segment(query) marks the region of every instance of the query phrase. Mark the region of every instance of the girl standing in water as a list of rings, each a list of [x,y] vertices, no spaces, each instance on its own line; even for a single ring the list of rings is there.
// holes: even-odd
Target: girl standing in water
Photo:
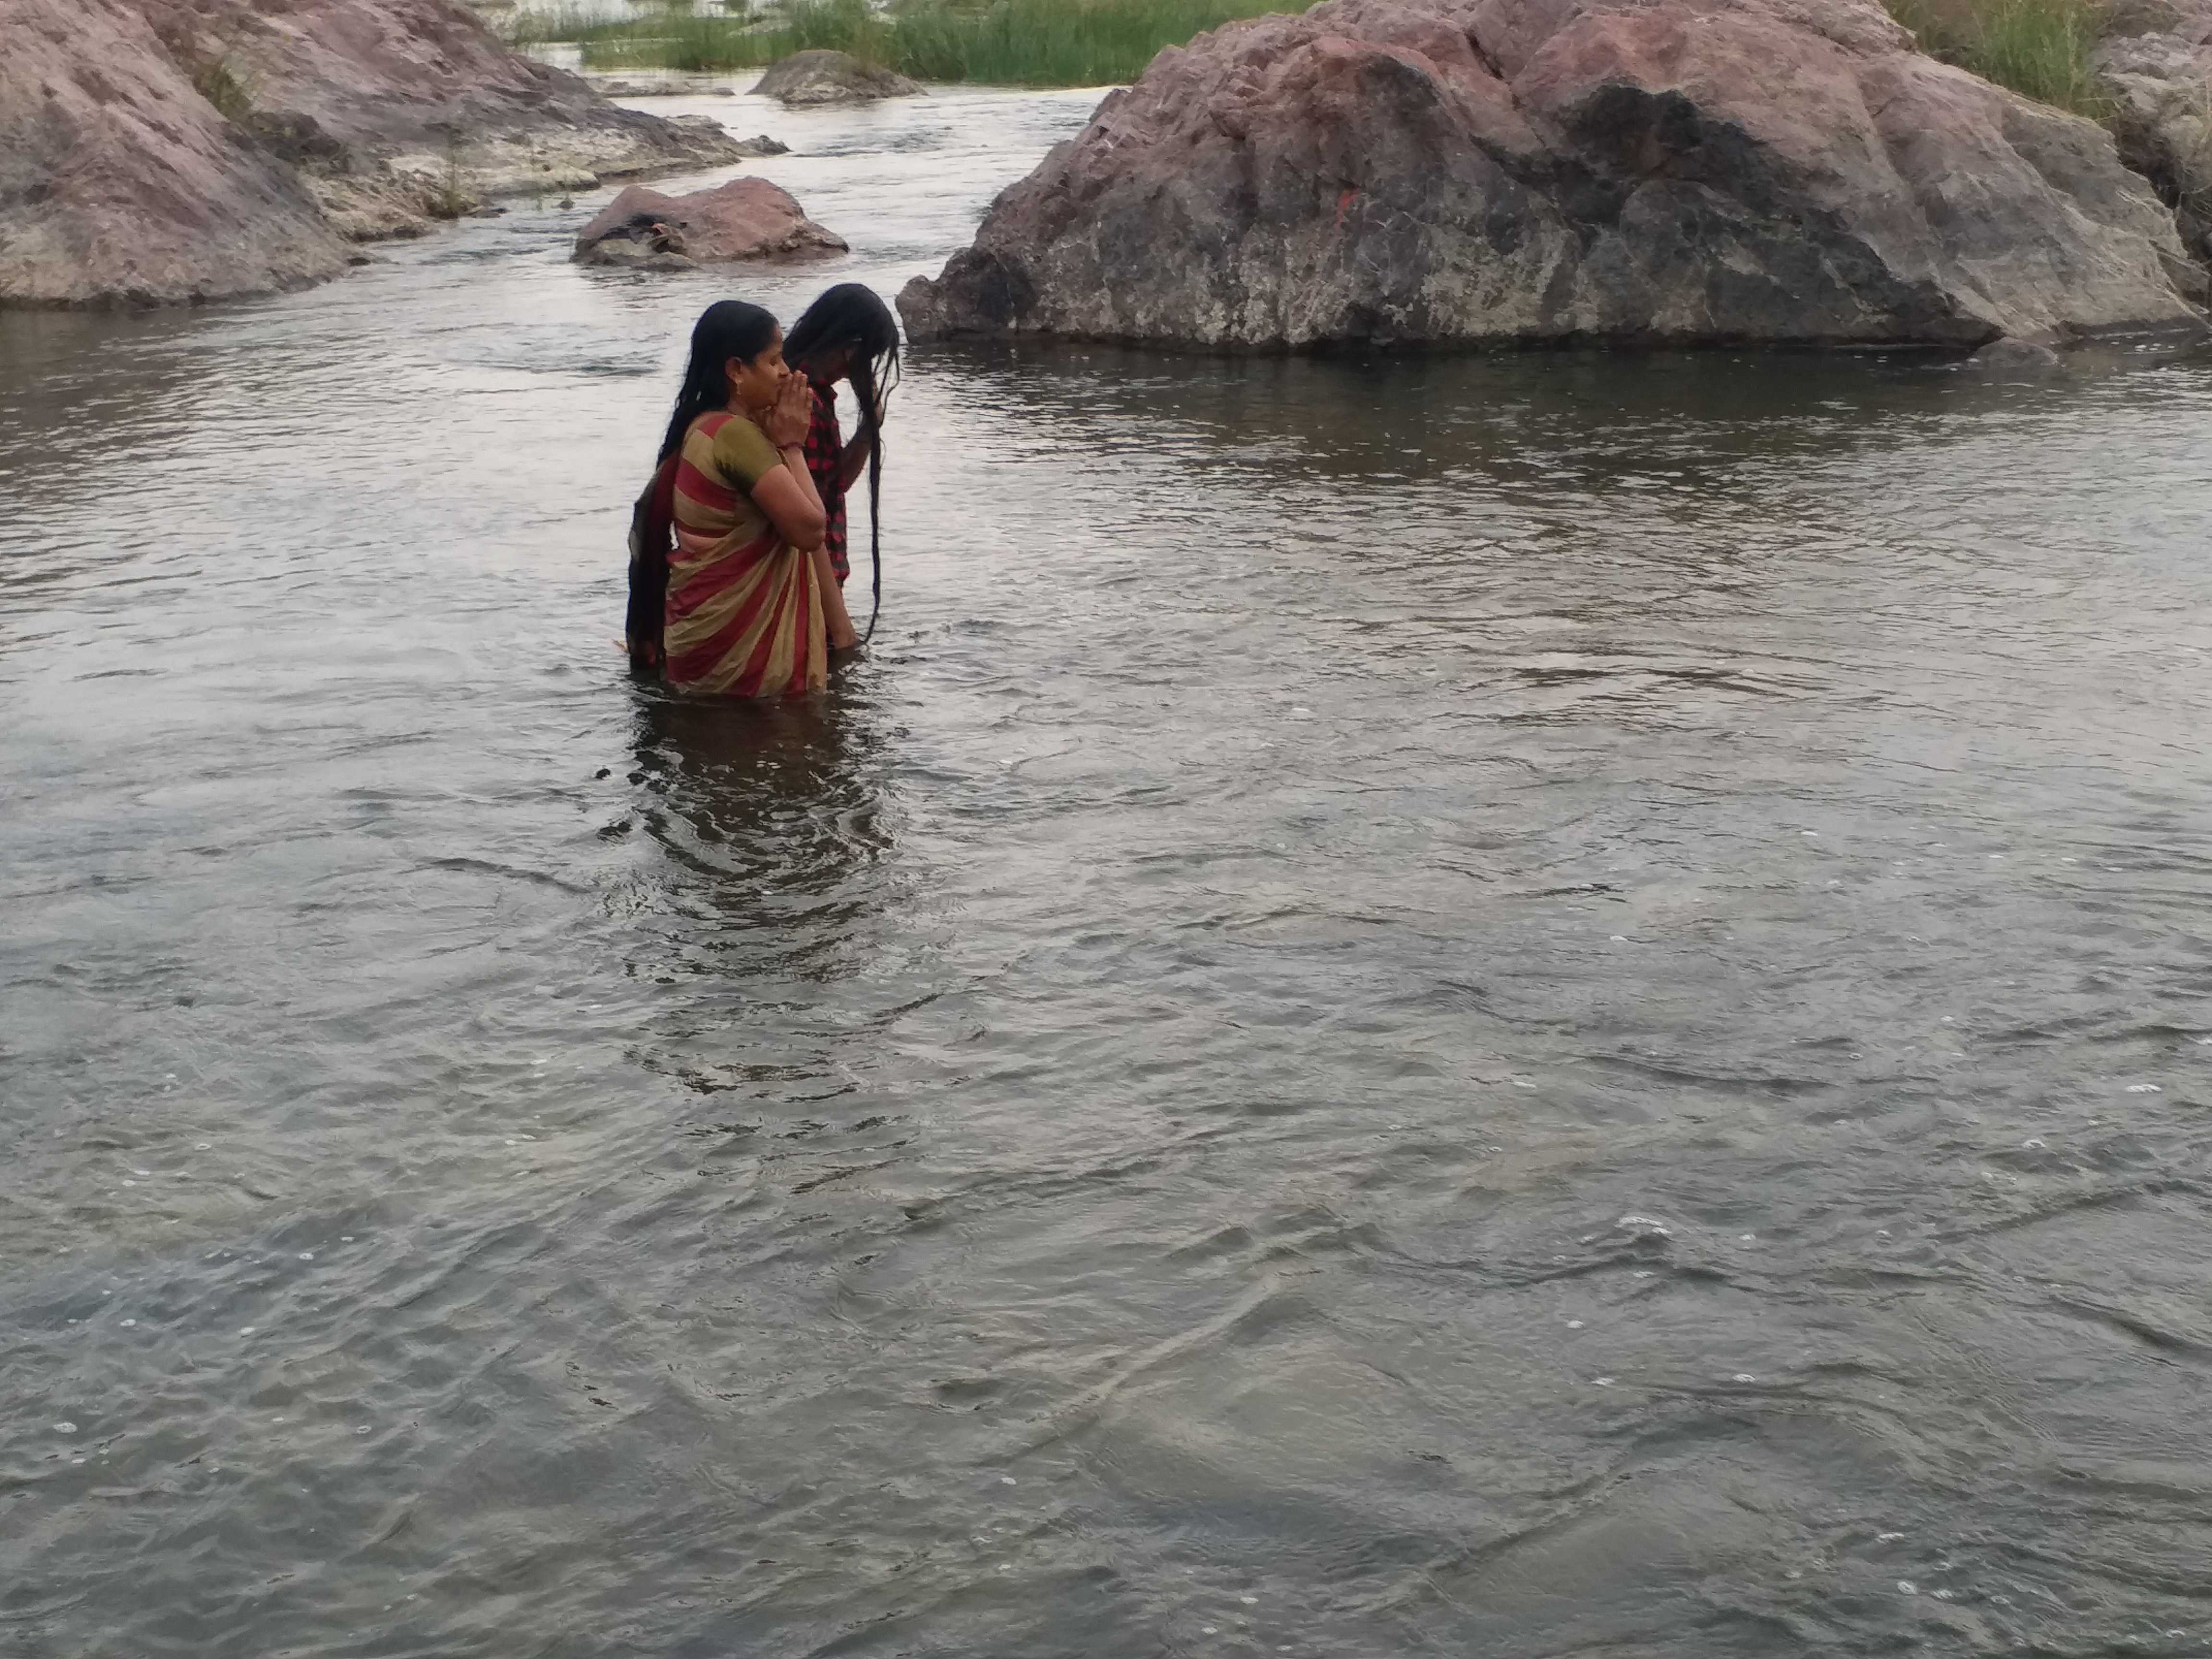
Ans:
[[[874,596],[880,602],[879,508],[881,457],[880,427],[888,397],[898,374],[898,333],[890,310],[877,295],[861,283],[843,283],[826,290],[804,313],[785,340],[786,360],[811,386],[816,399],[805,445],[807,464],[828,515],[824,540],[837,583],[842,586],[848,574],[846,494],[865,465],[868,471]],[[837,382],[850,381],[859,403],[857,431],[849,443],[842,439],[836,408]]]
[[[686,374],[661,448],[662,466],[634,525],[630,644],[634,662],[659,668],[665,683],[682,691],[757,697],[796,695],[826,684],[828,651],[859,642],[823,544],[829,517],[806,464],[804,446],[814,402],[807,381],[785,367],[782,333],[770,313],[748,303],[726,300],[708,307],[695,326]],[[640,614],[641,598],[649,605],[654,554],[665,556],[665,592],[658,617]],[[672,521],[675,546],[668,551],[664,525]]]

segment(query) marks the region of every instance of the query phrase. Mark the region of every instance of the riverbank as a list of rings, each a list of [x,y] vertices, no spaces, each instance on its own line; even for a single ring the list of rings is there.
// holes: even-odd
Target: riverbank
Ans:
[[[724,14],[659,12],[611,20],[595,11],[558,8],[516,13],[501,26],[517,45],[571,43],[587,69],[726,72],[765,66],[800,50],[840,50],[921,81],[1050,87],[1097,87],[1130,82],[1164,47],[1181,45],[1224,23],[1269,12],[1303,10],[1304,5],[1256,0],[997,0],[988,7],[947,0],[911,0],[881,10],[860,0],[798,0],[780,9]]]

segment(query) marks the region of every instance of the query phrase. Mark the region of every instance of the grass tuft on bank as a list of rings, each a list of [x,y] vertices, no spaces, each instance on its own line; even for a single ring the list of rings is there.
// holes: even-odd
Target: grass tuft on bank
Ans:
[[[762,68],[797,51],[822,47],[844,51],[923,81],[1085,87],[1133,81],[1158,52],[1237,19],[1305,7],[1262,0],[896,0],[884,10],[860,0],[798,0],[762,9],[751,0],[724,0],[725,11],[696,14],[679,6],[615,20],[585,10],[523,9],[507,25],[514,43],[574,41],[588,69],[717,72]],[[1885,0],[1893,17],[1915,33],[1923,51],[2038,100],[2099,120],[2111,118],[2111,103],[2089,61],[2117,4],[2155,3],[2155,0]]]
[[[839,49],[921,80],[1035,86],[1095,86],[1132,82],[1158,52],[1233,20],[1304,7],[1255,0],[900,0],[884,13],[860,0],[794,0],[771,14],[738,10],[720,15],[653,14],[613,21],[553,9],[516,17],[509,37],[516,43],[575,41],[587,68],[711,72],[763,67],[799,50]]]
[[[2112,16],[2110,0],[1885,0],[1892,16],[1913,32],[1923,52],[2039,101],[2097,120],[2108,119],[2112,112],[2112,100],[2092,69],[2091,55]]]

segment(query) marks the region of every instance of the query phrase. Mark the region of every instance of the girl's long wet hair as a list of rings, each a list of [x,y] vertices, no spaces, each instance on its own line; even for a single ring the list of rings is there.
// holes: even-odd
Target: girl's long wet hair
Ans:
[[[706,412],[727,407],[730,394],[725,365],[731,357],[750,362],[772,344],[778,325],[775,316],[763,308],[744,301],[724,300],[707,307],[694,326],[686,370],[657,459],[663,463],[680,447],[692,422]]]
[[[811,359],[827,356],[842,348],[850,348],[848,372],[860,404],[860,433],[869,441],[868,502],[870,507],[872,600],[868,632],[871,635],[880,608],[880,482],[883,453],[880,429],[880,404],[897,382],[899,373],[898,328],[890,311],[880,297],[862,283],[841,283],[828,289],[811,305],[785,337],[785,360],[803,373]]]

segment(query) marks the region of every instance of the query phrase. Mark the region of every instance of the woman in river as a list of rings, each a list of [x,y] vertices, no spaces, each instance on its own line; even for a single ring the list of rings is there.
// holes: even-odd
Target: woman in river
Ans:
[[[892,314],[881,298],[863,284],[843,283],[823,292],[793,325],[785,343],[785,359],[810,383],[816,400],[806,441],[807,463],[829,517],[824,542],[839,585],[848,576],[846,495],[865,466],[868,471],[872,567],[877,596],[880,597],[878,514],[881,465],[880,428],[888,398],[898,374],[898,333]],[[858,400],[857,430],[849,443],[842,439],[836,408],[838,382],[849,382]]]
[[[660,450],[661,466],[633,522],[630,645],[634,663],[659,669],[668,685],[688,693],[762,697],[796,695],[826,684],[829,651],[859,642],[823,544],[829,517],[806,464],[804,445],[815,401],[807,381],[785,367],[781,330],[767,310],[726,300],[708,307],[695,325],[687,370]],[[660,605],[651,606],[655,553],[665,559]]]

